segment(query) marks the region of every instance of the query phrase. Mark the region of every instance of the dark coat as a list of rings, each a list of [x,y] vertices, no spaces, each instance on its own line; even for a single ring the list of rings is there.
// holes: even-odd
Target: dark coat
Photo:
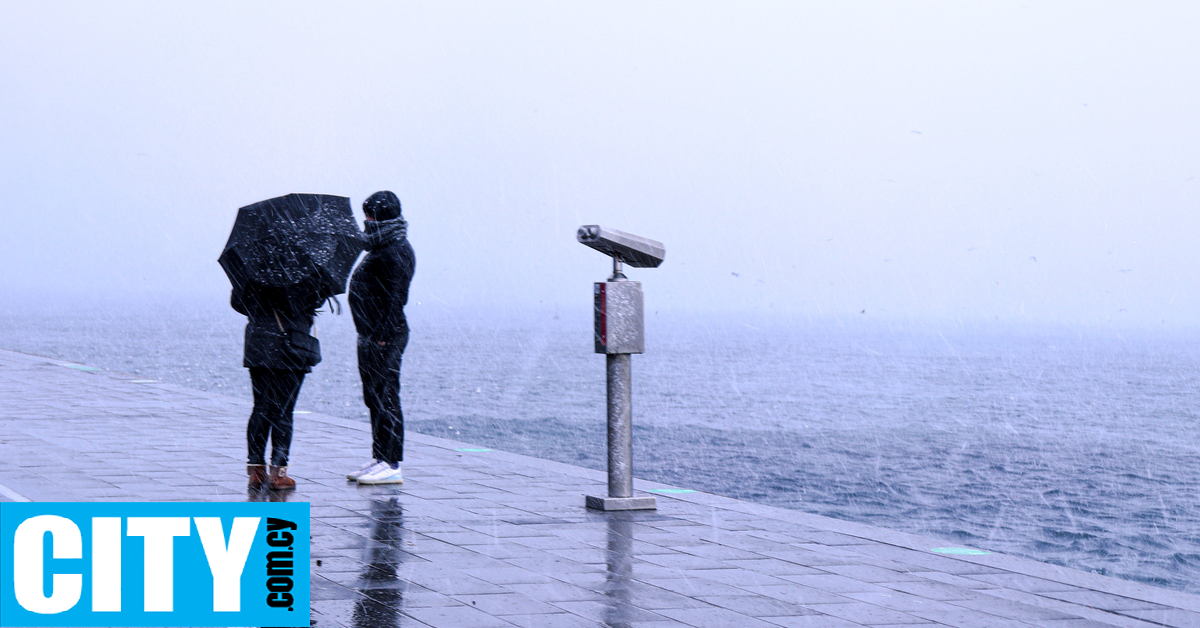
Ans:
[[[244,353],[243,366],[249,368],[264,368],[311,372],[311,367],[301,364],[290,358],[284,348],[287,341],[283,329],[311,332],[316,310],[324,302],[324,297],[315,291],[302,289],[290,290],[288,294],[279,289],[265,288],[252,284],[243,290],[235,288],[231,296],[231,306],[237,311],[247,316],[248,320],[244,334]]]
[[[350,280],[348,300],[358,334],[372,341],[396,343],[402,347],[407,344],[409,330],[403,308],[407,304],[409,288],[415,268],[415,254],[406,237],[393,241],[382,247],[370,250],[355,269]]]

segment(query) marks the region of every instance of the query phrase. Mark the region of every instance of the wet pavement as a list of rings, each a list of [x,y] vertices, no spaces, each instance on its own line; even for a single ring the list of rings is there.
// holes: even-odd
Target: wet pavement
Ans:
[[[312,620],[314,626],[385,627],[679,627],[1032,626],[1078,628],[1175,626],[1200,628],[1200,597],[999,554],[965,554],[948,542],[637,480],[635,488],[657,495],[658,511],[600,514],[583,509],[584,494],[605,491],[604,473],[408,432],[403,486],[359,487],[343,477],[362,463],[370,449],[367,425],[314,413],[297,415],[290,471],[299,485],[295,492],[246,491],[243,440],[249,401],[203,393],[80,365],[0,350],[0,500],[29,499],[36,501],[151,500],[225,501],[280,499],[311,502],[313,536],[311,546]]]

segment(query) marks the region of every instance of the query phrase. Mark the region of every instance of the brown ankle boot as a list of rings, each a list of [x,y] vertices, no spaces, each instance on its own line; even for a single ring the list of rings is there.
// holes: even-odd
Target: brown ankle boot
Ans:
[[[247,465],[248,481],[248,488],[256,489],[261,487],[267,481],[267,467],[264,465]]]
[[[275,490],[286,490],[295,488],[295,481],[287,475],[287,466],[273,466],[269,466],[268,476],[266,481],[268,489]]]

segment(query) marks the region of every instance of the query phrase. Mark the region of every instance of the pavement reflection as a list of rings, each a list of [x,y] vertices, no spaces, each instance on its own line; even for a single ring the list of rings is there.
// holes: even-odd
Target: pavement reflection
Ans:
[[[247,494],[248,498],[247,501],[252,502],[287,502],[289,497],[295,493],[291,490],[272,490],[265,488],[247,488]]]
[[[402,542],[403,513],[401,505],[395,496],[384,498],[373,498],[370,503],[372,526],[364,557],[364,569],[355,588],[363,596],[356,601],[352,613],[352,620],[354,628],[392,628],[400,625],[405,583],[398,577],[398,571],[403,555],[401,550]]]
[[[604,615],[605,625],[611,628],[630,628],[634,619],[634,610],[631,604],[632,596],[633,548],[633,523],[623,513],[611,513],[607,523],[607,537],[606,556],[607,570],[605,586],[606,609]]]

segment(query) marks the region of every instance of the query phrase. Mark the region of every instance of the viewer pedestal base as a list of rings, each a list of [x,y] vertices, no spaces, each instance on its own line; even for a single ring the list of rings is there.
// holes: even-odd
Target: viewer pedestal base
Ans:
[[[586,500],[586,508],[605,511],[646,510],[656,510],[656,498],[652,496],[628,497],[602,497],[587,495]]]

